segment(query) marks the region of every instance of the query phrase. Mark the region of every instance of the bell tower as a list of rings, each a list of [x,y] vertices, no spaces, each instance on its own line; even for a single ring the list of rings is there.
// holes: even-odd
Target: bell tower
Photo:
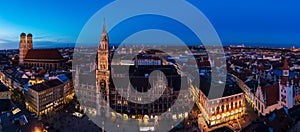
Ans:
[[[19,52],[19,64],[22,65],[24,64],[24,59],[27,53],[27,49],[26,38],[26,34],[25,33],[21,33],[20,37]]]
[[[30,32],[27,36],[27,48],[28,50],[33,48],[32,39],[32,34]]]
[[[97,109],[97,113],[100,113],[98,114],[105,112],[102,110],[106,110],[106,115],[109,115],[109,110],[108,112],[110,106],[109,105],[109,80],[110,76],[109,65],[109,52],[108,43],[109,45],[108,35],[106,30],[106,26],[105,19],[104,20],[103,28],[102,32],[99,45],[97,54],[98,60],[96,73],[97,87],[97,93],[99,92],[102,97],[97,97],[97,102],[105,99],[104,102],[98,102],[101,104],[99,105],[98,103],[99,108]]]
[[[289,77],[289,71],[288,62],[286,58],[284,60],[283,73],[284,78],[285,77]]]
[[[294,92],[293,87],[294,89],[293,82],[294,81],[290,81],[289,76],[289,68],[287,59],[286,58],[284,59],[283,74],[282,79],[281,79],[279,87],[280,87],[280,101],[283,107],[284,106],[288,108],[292,108],[294,104],[294,98],[293,94]]]

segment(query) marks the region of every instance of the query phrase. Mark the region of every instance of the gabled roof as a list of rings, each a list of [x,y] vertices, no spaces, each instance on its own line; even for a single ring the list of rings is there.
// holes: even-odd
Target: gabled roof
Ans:
[[[64,59],[60,53],[57,49],[37,49],[33,50],[28,50],[27,54],[25,58],[25,60],[28,59],[35,59],[40,60],[51,59],[55,59],[59,60]]]
[[[279,99],[279,84],[274,84],[276,85],[263,86],[262,88],[262,92],[265,97],[266,101],[266,106],[270,106],[278,103]]]

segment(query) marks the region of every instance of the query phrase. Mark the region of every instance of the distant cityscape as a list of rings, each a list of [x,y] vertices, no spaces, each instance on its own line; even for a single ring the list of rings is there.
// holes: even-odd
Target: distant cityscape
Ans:
[[[104,23],[99,46],[95,48],[65,48],[35,49],[33,34],[20,33],[19,49],[4,50],[0,51],[0,131],[6,132],[15,131],[103,131],[109,127],[114,127],[118,130],[119,124],[104,123],[100,125],[92,121],[95,117],[108,116],[111,121],[121,120],[125,122],[131,119],[138,122],[137,127],[123,128],[119,131],[161,131],[159,125],[163,119],[180,120],[181,122],[169,127],[170,131],[243,131],[247,132],[258,131],[297,131],[300,127],[300,48],[294,46],[290,48],[248,47],[243,44],[239,45],[223,46],[224,56],[220,56],[220,52],[216,47],[213,56],[209,56],[204,46],[189,46],[190,54],[186,51],[180,51],[179,47],[169,47],[173,53],[165,53],[155,49],[159,48],[154,45],[146,48],[142,45],[138,46],[116,46],[110,45],[105,23]],[[224,85],[225,87],[221,97],[215,98],[209,97],[212,84]],[[149,96],[131,97],[130,84],[139,92],[153,91]],[[217,76],[227,78],[223,81],[213,81],[212,72],[223,67],[227,72],[218,72]],[[153,98],[160,95],[160,98],[149,104],[134,103]],[[191,66],[186,64],[194,60],[198,70],[192,70]],[[186,102],[195,102],[191,110],[185,110],[190,104]],[[200,85],[193,84],[193,78],[199,78]],[[160,70],[163,73],[152,75],[152,71]],[[125,73],[124,67],[129,67],[129,74]],[[181,87],[180,81],[188,85]],[[117,54],[122,55],[121,57],[112,58]],[[217,62],[223,62],[223,65],[218,65]],[[176,102],[180,105],[172,107]],[[119,87],[122,91],[116,91]],[[139,51],[137,55],[135,51]],[[130,55],[134,55],[133,59]],[[126,78],[130,78],[129,82]]]

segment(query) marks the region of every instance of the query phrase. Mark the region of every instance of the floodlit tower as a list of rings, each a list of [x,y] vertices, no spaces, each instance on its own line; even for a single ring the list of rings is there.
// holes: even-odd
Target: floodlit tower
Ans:
[[[100,40],[100,44],[98,48],[98,64],[96,72],[97,88],[97,92],[100,92],[103,97],[97,98],[97,101],[99,101],[99,99],[104,98],[106,103],[105,106],[107,116],[109,113],[108,109],[109,107],[109,92],[110,94],[109,87],[109,80],[110,76],[109,65],[109,60],[108,62],[109,56],[109,52],[108,43],[109,45],[108,35],[106,29],[106,24],[104,19],[103,29]],[[103,108],[99,108],[98,107],[98,112],[100,112],[102,113],[101,109],[103,110]],[[103,107],[102,106],[101,104],[99,105],[99,104],[97,105]]]
[[[21,33],[20,38],[19,53],[19,64],[22,65],[24,64],[24,59],[27,53],[27,49],[26,38],[26,34],[25,33]]]
[[[27,36],[27,49],[32,49],[33,47],[32,38],[32,34],[30,32]]]
[[[293,85],[293,81],[290,82],[289,77],[289,68],[287,59],[285,58],[284,62],[283,71],[283,76],[282,78],[279,87],[280,85],[280,101],[283,107],[284,106],[288,108],[292,108],[294,104],[293,87],[294,87]]]

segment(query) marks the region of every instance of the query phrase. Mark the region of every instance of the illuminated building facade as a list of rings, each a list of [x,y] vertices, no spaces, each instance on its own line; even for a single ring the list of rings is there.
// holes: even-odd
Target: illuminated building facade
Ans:
[[[74,96],[74,92],[73,88],[72,83],[71,81],[64,81],[57,79],[53,79],[40,84],[32,85],[34,86],[29,86],[27,90],[26,89],[24,93],[25,95],[25,100],[26,108],[37,115],[40,116],[44,114],[48,114],[49,112],[61,109],[63,105],[68,103],[72,100]]]
[[[210,85],[209,81],[205,78],[201,78],[200,89],[198,96],[198,98],[197,105],[200,110],[202,113],[202,115],[209,126],[217,125],[223,123],[233,120],[241,118],[245,111],[245,95],[233,79],[230,77],[231,78],[227,79],[223,95],[222,97],[214,99],[209,99],[208,96]],[[198,94],[194,92],[195,96]],[[194,90],[192,91],[196,91],[198,90]]]
[[[27,76],[23,71],[18,70],[15,68],[5,68],[2,70],[0,70],[0,78],[1,82],[5,84],[5,85],[11,89],[20,89],[18,90],[22,91],[24,87],[25,87],[29,80],[28,74]]]

